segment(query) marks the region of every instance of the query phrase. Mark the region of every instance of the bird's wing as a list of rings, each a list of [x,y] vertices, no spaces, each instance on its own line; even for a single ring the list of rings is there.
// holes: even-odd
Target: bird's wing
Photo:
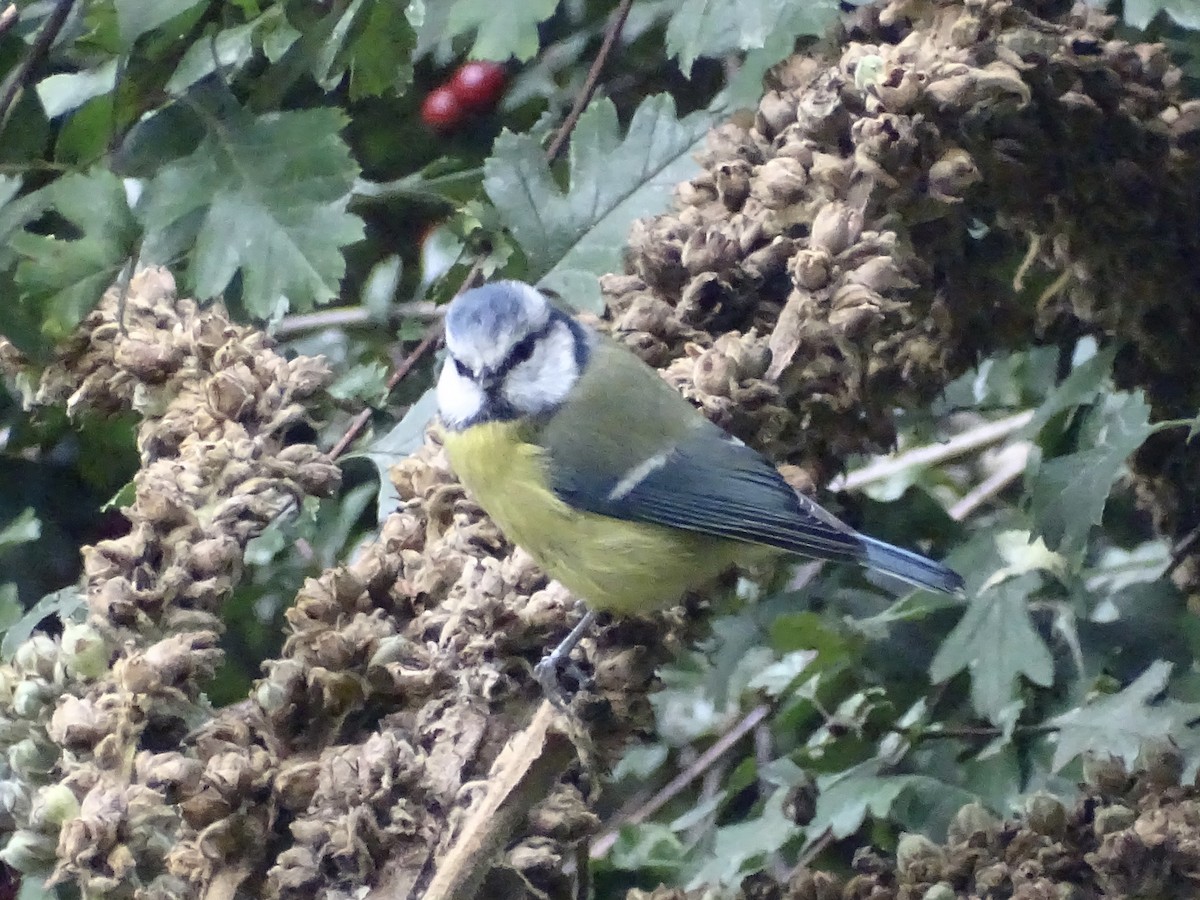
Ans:
[[[792,488],[768,460],[703,419],[682,438],[621,473],[607,475],[576,466],[570,454],[549,454],[551,482],[557,494],[567,503],[579,509],[624,520],[652,523],[774,547],[815,558],[863,562],[866,551],[857,533]]]

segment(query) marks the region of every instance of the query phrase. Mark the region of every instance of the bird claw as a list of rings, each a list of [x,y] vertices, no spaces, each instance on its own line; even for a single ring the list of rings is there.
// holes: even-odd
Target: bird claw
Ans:
[[[567,676],[576,684],[571,694],[575,693],[588,681],[588,677],[570,657],[559,653],[555,650],[546,654],[534,669],[534,675],[546,698],[559,710],[565,712],[569,705],[569,699],[564,691],[563,676]]]

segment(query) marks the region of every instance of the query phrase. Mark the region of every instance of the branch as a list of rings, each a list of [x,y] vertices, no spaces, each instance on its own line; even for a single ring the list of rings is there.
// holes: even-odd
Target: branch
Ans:
[[[592,845],[590,856],[594,859],[601,859],[610,851],[618,836],[619,828],[625,825],[641,823],[650,817],[686,788],[693,781],[700,776],[735,745],[744,736],[755,729],[757,725],[765,719],[772,707],[768,704],[760,704],[744,716],[736,726],[716,741],[689,766],[666,785],[637,810],[617,822]]]
[[[991,421],[962,433],[944,442],[920,447],[891,456],[878,459],[860,469],[832,480],[829,484],[830,491],[851,491],[860,489],[866,485],[885,480],[908,469],[935,465],[998,442],[1020,430],[1032,420],[1034,411],[1025,411],[1000,420]]]
[[[30,48],[21,61],[12,71],[5,82],[3,90],[0,94],[0,130],[6,124],[18,97],[32,71],[44,59],[64,25],[74,5],[74,0],[58,0],[43,24]],[[9,14],[10,6],[3,13],[6,18]]]
[[[564,147],[580,116],[590,102],[598,86],[600,74],[622,30],[632,5],[632,0],[621,0],[606,31],[603,41],[586,77],[584,84],[571,109],[546,150],[546,160],[553,163]]]
[[[388,380],[387,387],[389,392],[394,389],[439,341],[442,333],[442,322],[440,318],[432,323],[416,347],[397,367]],[[328,453],[333,460],[339,458],[370,419],[373,409],[367,408],[358,414],[342,437]]]

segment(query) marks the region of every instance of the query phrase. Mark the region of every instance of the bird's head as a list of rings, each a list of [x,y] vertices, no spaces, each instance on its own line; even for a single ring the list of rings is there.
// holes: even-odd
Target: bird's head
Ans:
[[[464,292],[453,300],[446,314],[445,329],[447,355],[437,386],[438,409],[446,426],[458,430],[478,423],[548,415],[563,403],[587,363],[590,343],[587,331],[571,317],[550,303],[540,291],[519,281],[498,281]]]

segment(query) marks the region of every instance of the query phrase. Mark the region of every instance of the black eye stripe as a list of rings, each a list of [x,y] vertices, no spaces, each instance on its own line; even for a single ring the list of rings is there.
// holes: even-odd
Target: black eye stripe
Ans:
[[[553,316],[546,324],[537,330],[529,333],[514,345],[496,372],[497,377],[504,377],[515,367],[531,358],[536,349],[538,342],[548,335],[555,322]]]
[[[515,345],[509,355],[510,367],[515,366],[529,359],[535,350],[538,336],[532,334],[527,336]]]
[[[460,361],[457,357],[452,356],[450,357],[457,372],[462,378],[472,379],[474,378],[474,374],[470,368]]]

